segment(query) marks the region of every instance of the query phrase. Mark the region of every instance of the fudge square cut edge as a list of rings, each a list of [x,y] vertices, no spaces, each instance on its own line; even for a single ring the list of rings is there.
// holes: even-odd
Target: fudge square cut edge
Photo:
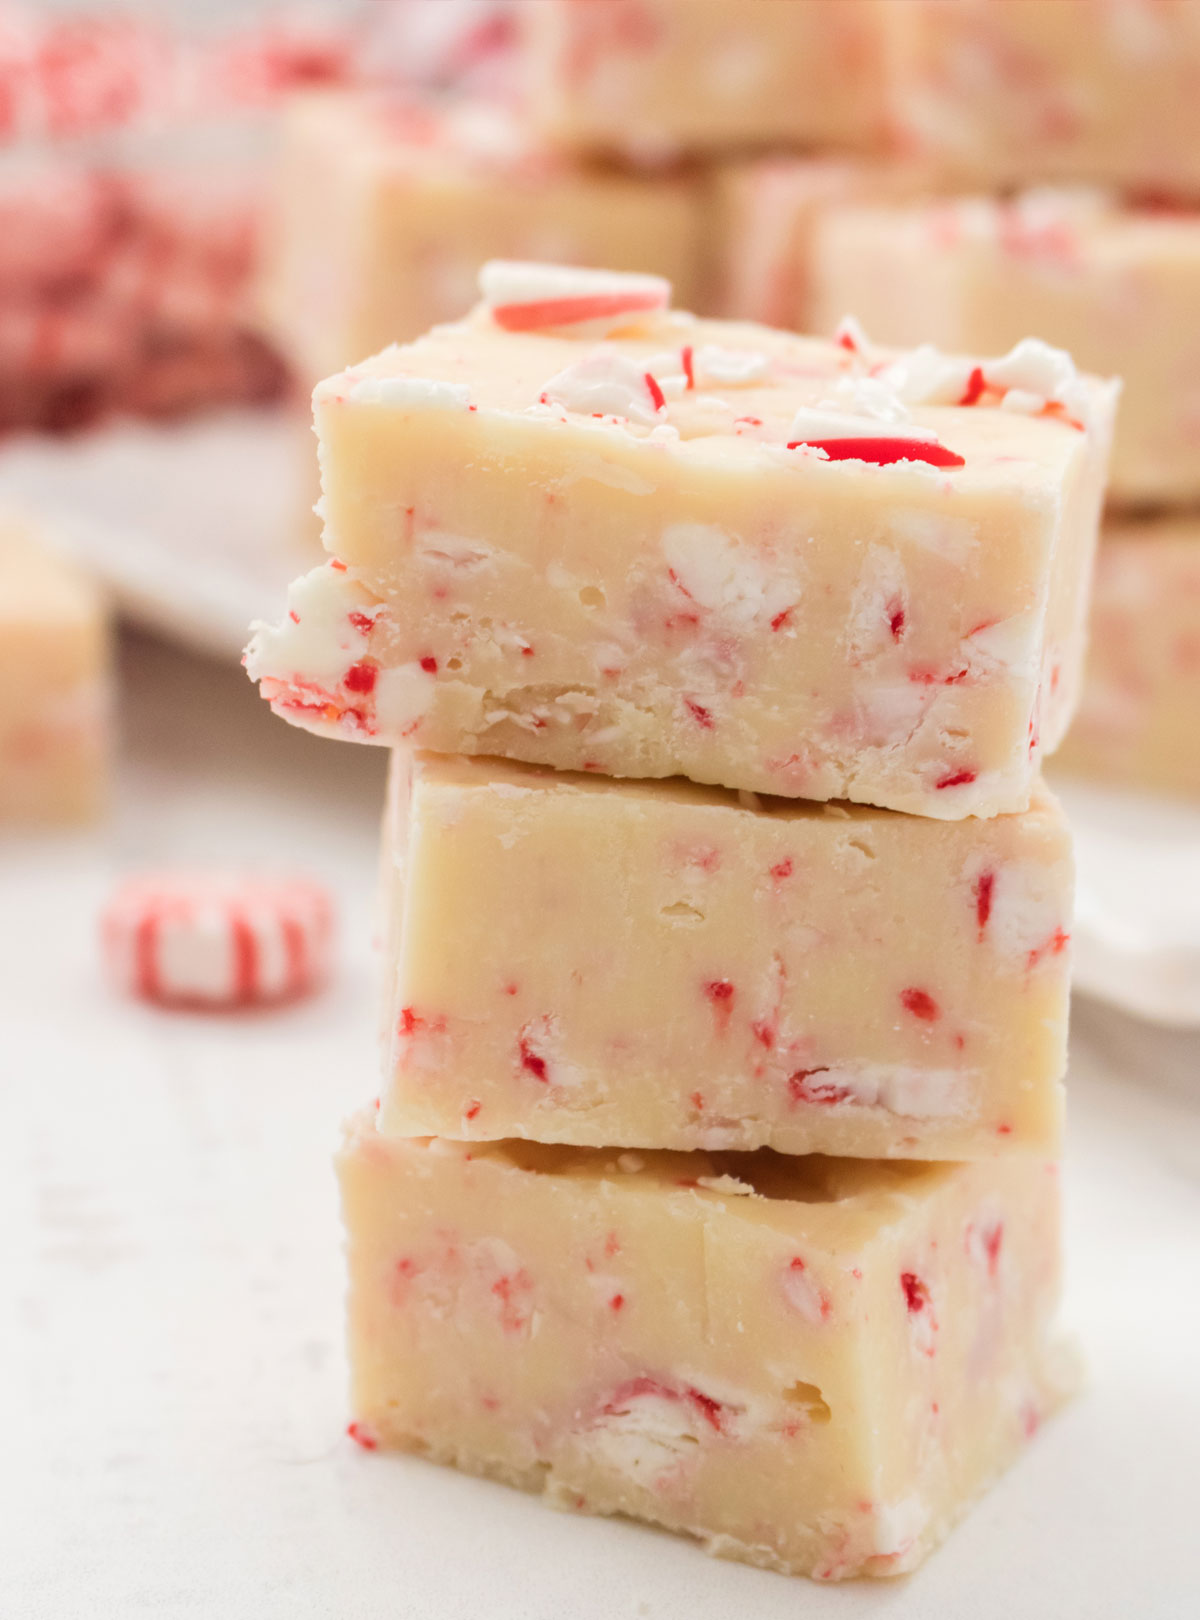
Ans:
[[[759,1155],[633,1155],[515,1143],[467,1144],[379,1136],[371,1110],[352,1123],[338,1162],[349,1251],[353,1435],[366,1449],[401,1448],[539,1493],[557,1507],[640,1518],[696,1537],[713,1553],[824,1580],[913,1569],[1072,1388],[1075,1369],[1053,1326],[1059,1291],[1057,1168],[1028,1155],[976,1165],[921,1165]]]
[[[1053,1156],[1060,1150],[1069,996],[1073,865],[1070,832],[1058,803],[1039,785],[1029,811],[946,823],[875,809],[740,797],[694,784],[615,781],[487,760],[395,752],[392,763],[384,858],[386,1080],[380,1119],[387,1134],[540,1141],[637,1148],[775,1150],[870,1158],[975,1159],[1013,1150]]]
[[[0,822],[73,824],[97,817],[107,804],[114,742],[111,615],[103,590],[81,569],[44,542],[35,521],[14,513],[0,517]]]
[[[834,344],[666,311],[667,286],[650,278],[542,267],[493,266],[492,295],[469,317],[320,384],[315,393],[328,564],[294,584],[281,625],[257,627],[246,668],[285,719],[332,735],[644,778],[673,776],[791,797],[848,799],[946,819],[1024,808],[1040,763],[1067,727],[1078,690],[1087,592],[1117,386],[1077,376],[1067,355],[1032,342],[989,368],[924,351],[898,357],[869,350],[850,326]]]

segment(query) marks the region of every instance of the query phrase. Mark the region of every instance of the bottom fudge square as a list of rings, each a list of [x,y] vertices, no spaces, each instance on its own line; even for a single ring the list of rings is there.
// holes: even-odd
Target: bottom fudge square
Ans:
[[[373,1112],[352,1121],[339,1162],[349,1250],[353,1436],[368,1449],[400,1448],[541,1493],[556,1507],[639,1518],[697,1537],[712,1553],[822,1580],[912,1570],[1071,1388],[1072,1359],[1054,1334],[1059,1290],[1059,1193],[1056,1166],[1025,1156],[966,1165],[852,1161],[773,1154],[631,1153],[512,1142],[476,1144],[379,1135]]]

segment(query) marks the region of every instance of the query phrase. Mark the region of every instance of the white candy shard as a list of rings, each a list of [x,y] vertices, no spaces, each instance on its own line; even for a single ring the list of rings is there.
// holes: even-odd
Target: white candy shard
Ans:
[[[552,377],[542,390],[541,401],[561,404],[568,410],[582,414],[621,417],[642,425],[653,425],[662,406],[653,394],[658,385],[651,372],[614,348],[602,346]]]
[[[936,443],[937,436],[934,430],[908,421],[889,421],[862,413],[822,405],[802,408],[794,416],[788,435],[789,442],[810,443],[828,440],[874,438],[892,438],[928,443]]]
[[[469,385],[415,377],[365,377],[352,384],[346,397],[355,404],[376,404],[387,407],[405,409],[465,409],[470,403]]]
[[[191,871],[144,874],[126,880],[111,899],[102,916],[102,936],[107,966],[115,982],[128,993],[166,1005],[229,1008],[283,1000],[307,994],[317,987],[327,972],[333,910],[327,891],[309,880],[295,877],[266,878],[227,872]]]
[[[765,378],[769,369],[769,358],[760,351],[705,344],[695,351],[694,366],[697,379],[724,385],[752,384]]]
[[[511,332],[570,328],[577,335],[605,335],[630,323],[630,318],[669,308],[671,283],[658,276],[549,264],[494,260],[483,265],[478,281],[485,305],[498,325]]]

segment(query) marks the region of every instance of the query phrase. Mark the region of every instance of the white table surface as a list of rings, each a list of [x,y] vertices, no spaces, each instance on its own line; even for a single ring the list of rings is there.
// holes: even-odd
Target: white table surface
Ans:
[[[413,1460],[366,1454],[345,1439],[340,1236],[330,1157],[342,1114],[374,1093],[371,897],[383,761],[380,752],[318,741],[274,722],[241,676],[142,640],[125,647],[125,754],[116,813],[105,829],[83,835],[0,838],[0,1614],[7,1620],[393,1620],[677,1620],[888,1615],[888,1620],[1171,1620],[1200,1612],[1200,1073],[1200,1037],[1137,1025],[1105,1007],[1077,1007],[1068,1170],[1070,1319],[1087,1348],[1091,1385],[914,1578],[828,1589],[710,1560],[686,1542],[629,1525],[554,1514],[518,1494]],[[187,860],[303,866],[337,888],[344,922],[338,980],[322,998],[282,1013],[224,1019],[161,1013],[116,999],[99,977],[95,915],[117,872],[143,863]]]

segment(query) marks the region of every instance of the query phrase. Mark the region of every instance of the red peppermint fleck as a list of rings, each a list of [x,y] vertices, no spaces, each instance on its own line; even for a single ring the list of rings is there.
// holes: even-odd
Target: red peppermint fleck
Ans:
[[[300,616],[293,610],[289,610],[288,617],[293,623],[300,624]]]
[[[915,1315],[927,1309],[931,1300],[927,1286],[914,1272],[905,1272],[901,1274],[900,1280],[908,1312]]]
[[[665,397],[658,382],[651,372],[646,372],[643,377],[656,412],[665,409],[666,403]]]
[[[689,1386],[686,1391],[687,1398],[701,1413],[710,1426],[718,1433],[722,1432],[724,1407],[720,1401],[708,1396],[693,1386]]]
[[[964,407],[973,406],[984,393],[986,385],[982,367],[977,366],[972,369],[963,395],[959,401],[959,405]]]
[[[364,634],[369,633],[374,627],[375,621],[373,617],[358,610],[351,610],[348,615],[348,619],[351,625]]]
[[[695,387],[693,346],[686,345],[682,348],[681,355],[682,366],[686,380],[686,389],[692,391]]]
[[[1003,1136],[1012,1135],[1012,1124],[1002,1123],[996,1126],[996,1134]]]
[[[491,1293],[500,1301],[500,1319],[505,1332],[516,1333],[522,1331],[528,1326],[531,1316],[533,1284],[528,1272],[522,1268],[514,1273],[502,1275],[492,1285]]]
[[[620,1293],[616,1293],[609,1299],[609,1308],[615,1313],[619,1312],[624,1306],[625,1302],[624,1296]]]
[[[898,642],[903,638],[906,622],[906,613],[902,604],[893,601],[888,604],[888,620],[890,633],[893,639]]]
[[[962,769],[948,774],[937,781],[935,785],[936,790],[944,790],[973,783],[977,778],[977,772],[969,769]]]
[[[497,306],[490,311],[494,320],[502,329],[515,332],[574,325],[599,319],[654,310],[664,307],[663,296],[655,290],[635,291],[541,300]]]
[[[533,1049],[527,1037],[522,1036],[519,1043],[519,1055],[521,1067],[541,1082],[548,1083],[548,1068],[546,1060]]]
[[[714,723],[711,711],[689,697],[684,697],[684,704],[692,716],[703,729],[713,729]]]
[[[355,1420],[348,1424],[346,1432],[349,1437],[365,1450],[372,1451],[378,1449],[378,1440],[366,1427]]]
[[[423,671],[430,674],[436,674],[438,669],[437,661],[435,657],[427,654],[420,659],[420,666]]]
[[[464,1118],[468,1121],[472,1121],[477,1117],[481,1110],[481,1102],[477,1100],[471,1100],[464,1111]]]
[[[824,451],[831,461],[858,460],[879,465],[888,465],[903,461],[919,461],[938,467],[957,467],[965,465],[966,459],[937,442],[896,437],[857,437],[821,440],[803,440],[788,442],[787,449],[806,447]]]
[[[364,661],[353,665],[347,671],[344,678],[344,684],[348,690],[363,695],[371,693],[376,685],[378,670],[376,665]]]
[[[774,1025],[766,1020],[757,1020],[752,1025],[752,1031],[755,1038],[762,1046],[769,1050],[774,1047],[776,1036]]]
[[[974,886],[974,895],[979,937],[983,938],[991,913],[995,880],[995,872],[987,871],[978,878]]]
[[[621,1247],[619,1239],[615,1231],[609,1231],[606,1236],[604,1247],[604,1253],[606,1257],[611,1258],[619,1252]]]
[[[700,1091],[694,1091],[690,1096],[690,1101],[694,1109],[698,1112],[702,1112],[705,1106],[703,1095]]]
[[[770,868],[770,875],[775,881],[780,882],[791,876],[794,868],[792,859],[787,857]]]
[[[770,622],[770,627],[772,631],[778,631],[790,622],[793,610],[791,606],[782,610],[774,616]]]
[[[927,991],[919,988],[908,988],[901,992],[900,1000],[905,1010],[918,1019],[928,1022],[937,1021],[941,1015],[941,1011],[936,1001]]]
[[[404,1007],[401,1012],[397,1027],[398,1033],[405,1036],[410,1036],[423,1026],[423,1021],[412,1007]]]
[[[1066,948],[1070,941],[1070,935],[1060,927],[1042,944],[1028,952],[1027,967],[1032,969],[1047,957],[1061,954]]]
[[[509,981],[503,987],[503,993],[509,996],[516,996],[519,992],[519,987],[517,983],[513,981]]]
[[[829,1072],[827,1066],[796,1070],[788,1079],[787,1088],[791,1102],[821,1105],[833,1105],[850,1100],[852,1095],[851,1091],[832,1082],[824,1082],[813,1078]]]
[[[343,572],[347,571],[347,565],[339,559],[333,558],[329,562],[328,566],[335,571]]]
[[[1003,1223],[999,1223],[982,1233],[982,1241],[987,1260],[989,1276],[994,1278],[997,1274],[1004,1231]]]

